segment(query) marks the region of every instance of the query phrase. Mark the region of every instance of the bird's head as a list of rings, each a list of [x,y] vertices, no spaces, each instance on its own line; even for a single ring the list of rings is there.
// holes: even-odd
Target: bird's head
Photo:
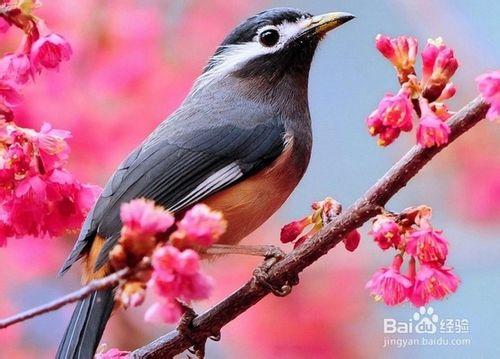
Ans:
[[[203,87],[224,78],[230,77],[262,83],[272,86],[287,76],[293,78],[307,82],[308,75],[312,59],[318,44],[324,37],[326,33],[354,18],[350,13],[336,12],[315,16],[300,10],[289,8],[276,8],[267,10],[249,18],[236,27],[225,39],[219,47],[205,68],[195,87]]]

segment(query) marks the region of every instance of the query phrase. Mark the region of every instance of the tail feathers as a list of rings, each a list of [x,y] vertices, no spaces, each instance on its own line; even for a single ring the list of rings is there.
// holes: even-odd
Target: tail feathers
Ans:
[[[56,359],[92,359],[102,336],[106,324],[112,311],[114,303],[113,296],[113,289],[94,292],[91,296],[80,301],[74,311],[71,319],[60,344],[56,355]]]

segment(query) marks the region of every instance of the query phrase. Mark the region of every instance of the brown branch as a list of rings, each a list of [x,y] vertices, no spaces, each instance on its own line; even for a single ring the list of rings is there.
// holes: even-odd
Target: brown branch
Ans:
[[[0,329],[2,329],[17,323],[25,321],[32,318],[58,309],[68,304],[78,301],[87,297],[96,291],[102,290],[116,286],[120,280],[126,278],[133,271],[129,268],[125,268],[121,270],[101,279],[94,280],[78,290],[56,299],[50,302],[15,315],[6,319],[0,320]]]
[[[290,281],[306,268],[334,247],[351,231],[359,227],[370,219],[400,190],[438,153],[445,147],[422,148],[415,146],[398,162],[359,199],[348,209],[337,217],[310,240],[289,254],[270,269],[268,273],[268,283],[275,287],[280,288],[285,282]],[[131,353],[133,358],[170,358],[177,354],[181,353],[196,343],[202,343],[209,337],[219,332],[221,328],[269,294],[270,290],[251,279],[236,291],[207,311],[194,319],[189,334],[174,330],[143,347],[138,349]],[[449,139],[450,143],[478,123],[485,115],[489,107],[480,98],[476,98],[451,118],[449,122],[451,133]]]

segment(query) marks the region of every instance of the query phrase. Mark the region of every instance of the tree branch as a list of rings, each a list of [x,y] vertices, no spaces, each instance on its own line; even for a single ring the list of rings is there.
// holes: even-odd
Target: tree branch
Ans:
[[[377,214],[382,207],[400,190],[438,153],[447,146],[426,148],[415,146],[401,159],[359,199],[343,213],[337,217],[310,240],[291,252],[282,260],[277,263],[269,270],[267,281],[273,286],[280,288],[285,282],[290,281],[306,268],[334,247],[351,231],[359,227]],[[132,358],[170,358],[177,354],[181,353],[196,343],[202,343],[209,337],[219,332],[221,328],[269,294],[269,290],[251,279],[236,291],[207,311],[194,319],[188,335],[177,330],[172,331],[147,345],[131,353]],[[451,118],[448,123],[451,129],[448,145],[484,118],[489,106],[477,97]]]
[[[95,291],[102,290],[116,286],[120,280],[126,278],[133,271],[129,268],[125,268],[121,270],[101,279],[94,280],[78,290],[40,306],[36,307],[0,321],[0,329],[2,329],[12,325],[58,309],[66,305],[80,300],[90,295]]]

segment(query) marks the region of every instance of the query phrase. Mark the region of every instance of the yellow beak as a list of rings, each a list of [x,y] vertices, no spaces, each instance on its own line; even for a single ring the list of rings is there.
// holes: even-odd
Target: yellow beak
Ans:
[[[334,12],[328,13],[322,15],[318,15],[311,18],[311,22],[308,24],[304,30],[308,32],[312,30],[316,34],[322,35],[334,29],[351,20],[355,18],[355,16],[349,13],[343,12]]]

